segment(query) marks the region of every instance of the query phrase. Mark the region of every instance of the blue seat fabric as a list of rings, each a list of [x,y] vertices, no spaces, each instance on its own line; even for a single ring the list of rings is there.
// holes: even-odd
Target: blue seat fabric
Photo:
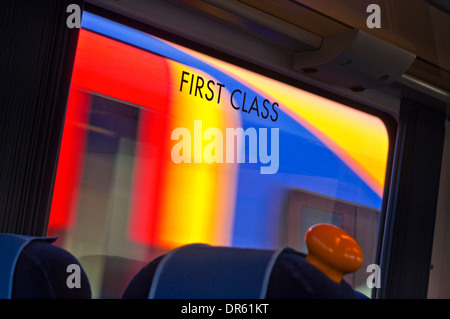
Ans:
[[[15,266],[12,285],[12,289],[10,298],[15,299],[87,299],[91,298],[91,290],[89,281],[87,276],[77,259],[67,251],[50,243],[56,239],[37,238],[37,240],[33,240],[26,244],[17,259]],[[67,267],[71,264],[77,264],[80,268],[80,288],[69,288],[67,284],[67,279],[72,273],[67,271]],[[0,240],[9,234],[1,234]]]
[[[265,299],[352,299],[360,297],[347,282],[343,280],[339,284],[333,281],[316,268],[306,261],[304,254],[290,249],[286,249],[280,254],[274,264],[270,277]],[[144,299],[148,298],[149,293],[153,278],[160,262],[164,259],[164,255],[155,259],[142,268],[131,281],[125,290],[122,297],[125,299]],[[186,300],[193,297],[185,296]]]

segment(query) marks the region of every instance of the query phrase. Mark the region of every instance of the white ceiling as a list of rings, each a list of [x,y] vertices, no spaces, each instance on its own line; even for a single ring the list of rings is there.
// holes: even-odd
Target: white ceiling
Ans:
[[[226,10],[230,3],[238,2],[252,8],[322,37],[328,36],[354,28],[363,30],[412,53],[418,57],[408,72],[411,75],[432,84],[450,91],[450,15],[430,5],[424,0],[230,0],[180,0],[170,2],[178,2],[222,19],[248,29],[254,27],[245,20],[240,19]],[[381,29],[371,29],[367,27],[366,20],[369,15],[366,11],[369,4],[378,4],[381,9]],[[243,7],[240,13],[245,17],[245,8]]]
[[[410,52],[419,57],[408,73],[418,77],[438,86],[449,89],[450,85],[450,15],[432,6],[423,0],[238,0],[249,5],[323,37],[338,33],[351,28],[355,28],[363,30]],[[381,29],[369,29],[366,24],[367,17],[371,14],[366,11],[368,4],[378,4],[381,9]]]
[[[141,20],[153,24],[157,21],[169,30],[180,24],[184,26],[179,30],[198,28],[194,25],[186,25],[180,16],[175,17],[164,11],[168,4],[183,11],[187,10],[199,15],[208,20],[212,19],[238,32],[249,34],[266,43],[264,50],[268,50],[272,47],[282,50],[287,54],[319,48],[324,37],[352,29],[361,29],[414,54],[418,57],[407,72],[407,75],[435,86],[439,89],[438,95],[443,97],[446,101],[450,101],[450,48],[450,15],[430,5],[424,0],[151,0],[86,0],[91,3]],[[366,24],[368,14],[366,10],[369,4],[378,4],[381,9],[381,29],[369,29]],[[227,44],[231,40],[223,37],[213,38]],[[208,30],[198,30],[194,35],[209,34]]]

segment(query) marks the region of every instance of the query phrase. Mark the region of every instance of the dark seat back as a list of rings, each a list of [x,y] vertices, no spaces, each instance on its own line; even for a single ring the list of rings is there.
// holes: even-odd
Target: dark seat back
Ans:
[[[71,254],[65,250],[52,244],[57,238],[32,237],[13,234],[0,234],[0,299],[78,299],[91,298],[91,288],[87,277],[83,269],[76,258]]]
[[[248,249],[225,247],[214,247],[206,245],[188,245],[183,246],[155,259],[137,273],[124,292],[123,298],[188,299],[238,299],[281,298],[285,299],[294,298],[304,299],[325,298],[358,298],[353,288],[343,280],[339,283],[334,282],[316,268],[306,261],[305,255],[289,248],[274,250]]]

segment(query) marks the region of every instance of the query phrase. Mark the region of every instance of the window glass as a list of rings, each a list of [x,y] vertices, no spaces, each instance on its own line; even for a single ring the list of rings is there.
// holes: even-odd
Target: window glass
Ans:
[[[215,245],[274,249],[286,245],[305,251],[304,234],[308,226],[323,222],[338,225],[355,237],[363,249],[366,265],[374,262],[388,153],[388,133],[382,121],[374,116],[130,28],[85,12],[76,55],[56,179],[48,235],[60,237],[57,243],[78,257],[89,276],[95,298],[119,298],[134,274],[149,261],[174,248],[187,243],[200,242]],[[345,277],[355,288],[367,294],[365,265],[357,273]]]

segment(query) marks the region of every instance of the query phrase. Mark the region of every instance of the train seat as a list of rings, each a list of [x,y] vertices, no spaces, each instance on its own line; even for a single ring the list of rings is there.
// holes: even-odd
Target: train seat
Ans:
[[[307,231],[307,246],[312,249],[307,256],[290,248],[275,250],[252,249],[228,247],[217,247],[201,244],[185,245],[153,260],[138,272],[124,291],[123,299],[141,299],[145,298],[158,299],[256,299],[262,298],[305,299],[359,298],[363,295],[355,291],[342,277],[345,273],[358,270],[362,263],[362,255],[355,241],[344,240],[329,242],[330,237],[343,236],[342,230],[335,231],[334,226],[326,225]],[[339,253],[346,256],[329,256],[325,251],[330,251],[317,243],[317,234],[329,248],[334,245],[333,254]],[[319,263],[327,264],[328,269]],[[334,258],[330,263],[330,257]]]
[[[89,281],[83,269],[76,258],[71,254],[65,250],[52,244],[57,238],[35,237],[4,233],[0,235],[0,299],[87,299],[91,298],[91,290]]]

